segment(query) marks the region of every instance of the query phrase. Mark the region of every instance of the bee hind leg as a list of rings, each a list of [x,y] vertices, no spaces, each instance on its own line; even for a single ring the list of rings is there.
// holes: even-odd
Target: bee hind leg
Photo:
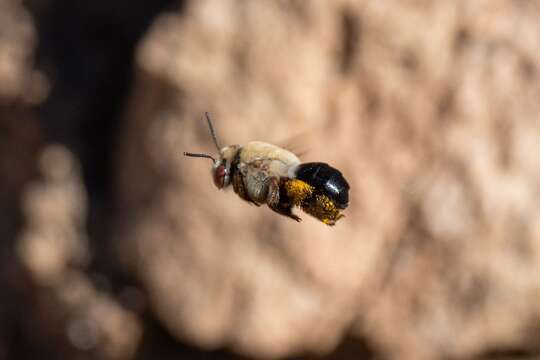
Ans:
[[[297,216],[292,213],[292,205],[280,203],[280,194],[279,179],[276,177],[271,177],[268,181],[268,190],[266,202],[270,209],[279,214],[290,218],[300,223],[301,218]]]

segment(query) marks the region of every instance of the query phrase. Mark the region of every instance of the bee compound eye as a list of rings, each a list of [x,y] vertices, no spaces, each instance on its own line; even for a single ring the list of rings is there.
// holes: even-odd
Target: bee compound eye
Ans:
[[[213,173],[213,177],[214,183],[218,189],[220,189],[224,187],[224,183],[226,172],[225,166],[223,165],[219,165],[214,169]]]

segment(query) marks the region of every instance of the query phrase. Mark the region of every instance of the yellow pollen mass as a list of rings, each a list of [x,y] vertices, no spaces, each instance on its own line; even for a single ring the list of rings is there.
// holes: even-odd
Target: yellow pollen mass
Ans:
[[[325,195],[315,195],[315,201],[308,204],[303,204],[302,209],[307,213],[317,218],[327,225],[335,225],[336,221],[344,216],[331,200],[330,198]]]
[[[320,194],[314,194],[314,187],[301,180],[295,179],[291,179],[286,181],[283,185],[289,198],[294,206],[298,206],[305,212],[313,216],[321,221],[325,224],[330,226],[335,225],[336,221],[344,217],[334,203],[328,196]]]
[[[300,206],[304,199],[305,199],[311,195],[313,191],[313,187],[305,182],[297,179],[293,179],[285,182],[285,187],[287,194],[292,201],[295,206]]]

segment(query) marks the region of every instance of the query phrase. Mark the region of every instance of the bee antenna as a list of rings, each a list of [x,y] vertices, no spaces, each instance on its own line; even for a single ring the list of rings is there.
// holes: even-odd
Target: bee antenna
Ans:
[[[216,162],[215,158],[207,154],[198,153],[194,153],[184,152],[184,156],[194,157],[207,158],[211,159],[214,162]]]
[[[218,151],[219,152],[221,148],[219,147],[217,139],[213,126],[210,116],[211,115],[207,112],[205,112],[205,116],[207,120],[211,135],[215,145]]]

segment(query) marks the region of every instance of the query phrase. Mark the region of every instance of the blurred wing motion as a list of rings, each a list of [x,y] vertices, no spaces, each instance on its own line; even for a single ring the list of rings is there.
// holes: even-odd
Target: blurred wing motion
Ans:
[[[311,149],[313,142],[315,138],[315,130],[307,130],[297,134],[276,142],[277,146],[287,150],[295,154],[299,157],[306,155]]]

